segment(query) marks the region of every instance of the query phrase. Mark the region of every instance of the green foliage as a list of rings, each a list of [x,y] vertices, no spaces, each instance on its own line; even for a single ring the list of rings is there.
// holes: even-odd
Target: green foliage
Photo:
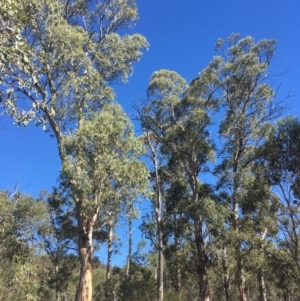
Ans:
[[[30,248],[28,247],[28,243],[34,244],[34,234],[38,227],[43,221],[45,218],[45,206],[40,202],[34,200],[31,196],[22,195],[16,191],[12,196],[9,196],[7,192],[1,190],[0,197],[0,206],[1,217],[0,221],[1,225],[1,254],[5,257],[12,259],[13,257],[24,256],[29,252]]]
[[[265,153],[268,160],[271,178],[275,185],[281,182],[290,184],[295,198],[300,198],[299,184],[300,182],[300,161],[299,157],[300,139],[300,123],[296,118],[290,117],[286,117],[278,122],[276,129],[271,132],[268,138],[269,138],[265,146]]]
[[[126,81],[133,71],[132,63],[139,60],[142,54],[141,49],[149,47],[146,41],[140,34],[120,36],[116,31],[132,26],[137,19],[137,9],[134,0],[102,1],[91,1],[90,5],[82,0],[66,1],[54,1],[22,0],[17,3],[13,1],[6,1],[4,7],[1,7],[2,14],[0,56],[0,61],[2,96],[6,109],[6,113],[13,117],[17,124],[27,125],[33,118],[37,124],[42,124],[44,128],[53,131],[57,140],[68,127],[72,128],[79,118],[83,116],[83,111],[88,115],[93,111],[100,109],[103,103],[113,99],[114,95],[108,84],[119,79]]]
[[[131,124],[119,107],[113,103],[114,93],[110,85],[119,80],[126,81],[133,71],[133,63],[138,61],[142,54],[141,50],[148,47],[146,39],[138,34],[120,36],[117,31],[131,27],[138,18],[135,0],[110,0],[106,1],[58,0],[20,0],[18,4],[13,1],[4,2],[8,12],[1,21],[0,35],[1,41],[0,47],[1,99],[4,103],[5,113],[11,116],[18,125],[26,125],[32,120],[55,136],[62,164],[61,174],[64,188],[75,201],[79,228],[79,240],[80,248],[86,248],[85,241],[89,238],[88,249],[90,267],[93,247],[92,236],[93,228],[101,213],[120,208],[121,200],[128,203],[146,189],[147,173],[143,164],[137,161],[143,150],[142,143],[135,139]],[[40,232],[49,251],[52,241],[60,238],[57,229],[52,229],[54,236],[48,241],[53,233],[48,233],[45,226]],[[87,269],[81,265],[81,278]],[[15,27],[9,30],[10,23]],[[83,264],[86,260],[79,261]]]
[[[148,300],[154,300],[156,296],[155,280],[152,274],[152,270],[144,266],[140,266],[133,262],[132,261],[131,272],[131,276],[129,279],[126,275],[124,270],[120,270],[120,281],[118,295],[118,299],[122,301],[133,300],[131,301]]]
[[[300,278],[299,253],[299,239],[300,235],[299,228],[300,223],[299,200],[300,159],[299,155],[300,137],[300,125],[298,119],[291,117],[286,117],[279,121],[274,129],[270,134],[266,143],[262,151],[266,160],[268,165],[269,177],[273,184],[276,192],[279,196],[281,200],[278,222],[281,231],[278,236],[278,250],[275,255],[282,269],[282,274],[290,281],[282,280],[285,284],[282,287],[284,292],[289,290],[299,295],[294,285],[295,281],[298,282]]]
[[[119,35],[120,30],[131,28],[138,19],[137,7],[134,0],[85,1],[81,0],[3,0],[0,9],[0,98],[6,114],[10,115],[18,125],[26,125],[33,120],[55,136],[62,161],[61,176],[61,191],[55,190],[53,194],[42,193],[40,201],[19,193],[9,194],[0,191],[0,298],[4,300],[67,300],[75,298],[75,283],[81,276],[76,269],[78,261],[72,253],[78,249],[76,235],[79,229],[79,248],[86,248],[87,237],[92,237],[88,245],[92,256],[93,242],[106,239],[105,226],[113,215],[113,224],[122,211],[131,218],[137,216],[133,201],[143,194],[149,196],[152,202],[152,213],[147,213],[141,228],[146,238],[150,238],[155,252],[141,253],[139,249],[132,257],[129,276],[125,268],[115,267],[112,272],[111,286],[117,300],[154,300],[157,295],[156,278],[159,274],[157,250],[164,251],[164,284],[166,301],[183,301],[200,299],[198,289],[207,284],[198,280],[208,276],[211,300],[223,300],[227,276],[232,301],[247,287],[248,300],[262,299],[262,279],[267,283],[266,290],[269,300],[298,300],[300,273],[299,257],[300,141],[300,125],[298,119],[290,117],[281,120],[275,125],[271,122],[279,116],[284,108],[275,101],[275,92],[266,82],[269,66],[275,50],[275,40],[264,40],[257,42],[250,36],[240,39],[239,34],[232,34],[227,41],[228,48],[221,56],[215,56],[205,69],[188,85],[184,79],[174,71],[162,70],[152,73],[147,92],[147,100],[137,109],[144,133],[143,137],[136,139],[132,124],[119,105],[114,102],[113,82],[127,81],[133,70],[133,63],[138,61],[148,45],[145,38],[139,34]],[[106,283],[104,267],[94,259],[94,300],[104,301]],[[209,171],[212,166],[219,181],[216,186],[201,182],[202,174]],[[218,142],[211,134],[215,113],[220,114]],[[153,164],[150,178],[144,163],[139,161],[145,151]],[[219,38],[216,49],[221,50],[226,43]],[[153,193],[147,193],[148,179],[153,185]],[[221,158],[215,163],[216,150]],[[76,217],[79,228],[75,227]]]
[[[63,166],[62,173],[64,184],[70,186],[75,201],[83,202],[82,206],[86,206],[89,211],[89,206],[96,207],[111,200],[121,200],[132,199],[140,193],[144,191],[147,178],[147,172],[143,164],[137,160],[144,153],[144,148],[141,140],[136,138],[131,124],[128,118],[118,105],[114,104],[109,105],[105,105],[100,113],[95,115],[93,119],[82,121],[81,125],[78,131],[64,139],[63,147],[69,159]]]
[[[40,198],[46,206],[46,219],[44,223],[39,226],[37,239],[40,247],[47,255],[48,259],[47,264],[44,268],[48,270],[48,278],[46,284],[48,289],[55,291],[56,298],[66,298],[71,294],[67,291],[74,281],[74,271],[78,266],[79,262],[77,256],[73,253],[78,250],[77,241],[77,227],[74,223],[75,218],[72,212],[66,210],[70,205],[68,201],[59,190],[55,189],[52,194],[45,191],[40,192]]]
[[[35,235],[38,228],[45,218],[45,207],[43,203],[36,201],[30,196],[22,195],[16,192],[9,196],[7,192],[1,190],[0,197],[0,216],[1,228],[0,237],[1,241],[0,246],[0,261],[1,265],[0,278],[0,298],[4,300],[39,300],[39,292],[40,284],[47,279],[43,270],[39,270],[40,261],[38,257],[35,253]]]

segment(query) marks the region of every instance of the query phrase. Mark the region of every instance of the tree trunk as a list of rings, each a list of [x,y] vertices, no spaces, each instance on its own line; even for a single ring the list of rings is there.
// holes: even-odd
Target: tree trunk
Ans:
[[[92,301],[92,286],[93,256],[93,245],[92,241],[93,227],[93,223],[86,218],[84,214],[80,214],[78,221],[79,221],[79,248],[80,270],[80,276],[78,288],[75,301]]]
[[[239,301],[247,301],[247,299],[245,291],[245,275],[242,259],[241,251],[240,247],[240,243],[239,242],[236,248],[236,255],[237,269],[237,273],[238,291],[238,295]]]
[[[197,254],[198,260],[197,265],[198,275],[199,289],[199,293],[200,301],[210,301],[210,295],[208,279],[207,272],[207,266],[208,258],[206,254],[205,247],[205,245],[202,233],[202,223],[199,219],[195,219],[194,224],[194,231],[197,248]]]
[[[159,171],[160,165],[159,167],[159,162],[157,158],[157,152],[151,140],[150,136],[146,136],[151,150],[151,159],[153,163],[155,172],[155,201],[156,221],[157,231],[156,229],[157,239],[156,243],[157,253],[157,265],[156,269],[157,281],[157,301],[163,301],[164,287],[164,281],[163,274],[164,270],[163,263],[163,250],[162,227],[163,223],[162,216],[163,212],[162,203],[163,202],[162,197],[161,181]]]
[[[110,212],[110,216],[108,224],[109,225],[108,234],[108,256],[107,261],[106,280],[106,301],[112,301],[113,299],[112,286],[111,281],[112,267],[112,263],[113,243],[113,223],[114,223],[112,214]]]
[[[177,224],[176,213],[174,213],[174,217],[175,233],[175,246],[176,254],[175,261],[176,277],[175,275],[176,282],[176,286],[175,288],[180,300],[181,300],[182,290],[181,278],[181,274],[180,261],[177,255],[177,251],[180,249],[179,242],[179,225]]]
[[[127,261],[126,276],[129,278],[131,275],[131,269],[132,253],[132,220],[129,216],[128,224],[129,228],[129,243],[128,256]]]
[[[59,282],[58,275],[59,269],[57,265],[55,264],[55,289],[56,301],[61,301],[60,287]]]
[[[267,301],[267,292],[265,282],[264,274],[262,270],[261,269],[258,276],[259,278],[259,285],[260,297],[260,301]]]
[[[238,280],[239,280],[238,284],[238,288],[239,300],[242,301],[247,301],[247,298],[245,292],[245,281],[244,270],[242,262],[239,258],[238,261]],[[240,249],[236,251],[239,253],[240,253]]]
[[[158,227],[157,235],[158,243],[158,269],[157,288],[157,301],[163,301],[163,288],[164,284],[163,279],[163,270],[164,272],[163,262],[164,258],[163,257],[163,244],[161,227],[161,223],[159,220]]]
[[[156,184],[157,188],[156,195],[157,198],[156,203],[156,211],[157,233],[157,253],[158,257],[157,272],[157,301],[163,301],[163,297],[164,291],[163,292],[164,285],[164,281],[163,274],[164,270],[163,261],[164,260],[163,255],[163,249],[162,228],[162,199],[160,187],[160,179],[159,177],[157,163],[155,169],[156,175]]]
[[[60,301],[61,299],[60,290],[58,289],[56,289],[56,301]]]
[[[180,301],[182,298],[182,292],[181,275],[181,270],[179,261],[177,257],[176,255],[176,288],[175,288],[178,295]]]
[[[203,236],[203,226],[202,222],[197,215],[194,218],[194,232],[195,240],[197,251],[197,267],[198,275],[199,291],[199,295],[200,301],[210,301],[210,296],[209,283],[207,273],[207,268],[208,258],[206,253],[205,244]],[[198,190],[198,180],[197,175],[195,172],[190,178],[190,183],[193,193],[193,203],[197,206],[199,200],[198,195],[199,191]]]
[[[222,260],[223,274],[223,285],[225,296],[225,300],[227,301],[231,301],[231,297],[230,290],[231,289],[230,284],[230,280],[228,272],[228,261],[227,250],[227,246],[225,243],[223,246],[223,256]]]
[[[238,225],[239,217],[239,203],[237,197],[237,193],[239,185],[238,184],[239,178],[238,180],[237,164],[237,160],[235,157],[235,162],[233,170],[234,174],[234,178],[233,197],[232,203],[233,207],[233,229],[236,234],[237,241],[235,249],[236,256],[237,272],[236,276],[238,287],[238,300],[241,301],[247,301],[247,299],[245,291],[245,278],[243,265],[242,258],[240,243],[240,239],[238,237],[239,229]]]
[[[259,274],[258,274],[260,297],[260,301],[267,301],[267,291],[265,283],[264,271],[263,271],[261,267],[259,270]],[[267,228],[265,228],[261,235],[262,245],[262,249],[264,246],[264,242],[267,232]]]

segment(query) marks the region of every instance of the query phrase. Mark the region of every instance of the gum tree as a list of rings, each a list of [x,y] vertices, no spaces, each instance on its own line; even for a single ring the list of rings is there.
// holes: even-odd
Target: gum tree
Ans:
[[[144,135],[144,140],[147,150],[147,154],[152,166],[151,179],[154,189],[152,198],[154,210],[154,216],[156,232],[154,235],[155,239],[154,245],[157,253],[157,300],[162,301],[164,290],[164,267],[163,244],[164,205],[163,176],[163,168],[171,154],[167,152],[163,153],[162,147],[165,147],[165,138],[166,132],[172,125],[172,120],[174,117],[174,109],[180,98],[187,86],[186,81],[175,72],[167,70],[161,70],[152,74],[147,91],[148,101],[144,102],[140,107],[136,106],[138,114],[138,118],[141,122]]]
[[[218,56],[214,58],[214,62],[219,65],[219,73],[218,78],[220,90],[222,107],[225,111],[224,117],[220,124],[219,133],[223,147],[221,151],[223,160],[217,171],[224,189],[229,188],[228,192],[231,205],[232,215],[230,223],[231,235],[231,240],[234,244],[236,267],[236,280],[238,287],[238,297],[240,301],[246,301],[244,256],[242,250],[242,243],[246,244],[248,240],[246,230],[247,226],[243,228],[244,219],[245,195],[250,193],[247,185],[255,178],[254,165],[255,161],[258,157],[258,147],[262,145],[270,129],[269,122],[280,115],[282,107],[274,103],[275,93],[271,87],[265,83],[267,73],[275,48],[275,40],[261,40],[256,44],[251,36],[240,39],[238,34],[233,34],[228,38],[229,47],[224,57]],[[218,46],[222,45],[222,40],[218,40]]]
[[[167,70],[160,70],[152,75],[148,88],[149,103],[144,104],[140,114],[143,128],[146,133],[158,146],[159,152],[165,156],[166,163],[171,159],[173,163],[182,169],[187,179],[191,193],[190,198],[190,203],[187,204],[188,212],[193,224],[193,236],[195,241],[196,253],[196,262],[198,278],[199,294],[199,300],[204,301],[210,300],[209,286],[207,272],[208,257],[206,253],[205,232],[204,220],[206,215],[206,211],[205,207],[208,201],[203,195],[201,189],[202,185],[199,179],[199,175],[207,170],[207,163],[213,159],[213,146],[211,142],[207,128],[211,123],[211,119],[209,115],[214,110],[215,72],[215,66],[211,64],[201,72],[200,76],[191,83],[190,87],[187,86],[186,81],[175,72]],[[159,213],[160,209],[156,207],[156,212]],[[154,166],[159,166],[154,162]],[[150,145],[148,140],[146,143]],[[157,192],[157,200],[159,195]],[[163,172],[160,167],[160,172]]]
[[[278,272],[279,286],[283,288],[284,294],[287,294],[293,283],[299,281],[300,269],[300,239],[299,241],[300,233],[299,229],[300,221],[300,212],[299,208],[300,200],[300,158],[299,154],[300,144],[300,123],[298,119],[290,116],[282,119],[277,123],[270,135],[264,147],[264,153],[268,166],[269,175],[276,193],[280,198],[281,202],[279,212],[279,219],[280,235],[278,235],[278,241],[279,251],[276,259],[283,264],[284,268],[280,265],[282,269],[277,269],[276,274]],[[285,273],[293,276],[286,277]]]
[[[44,224],[46,217],[46,207],[42,202],[36,201],[31,195],[24,195],[16,190],[12,194],[5,191],[0,191],[0,261],[1,265],[0,272],[0,298],[3,300],[24,300],[29,299],[34,300],[38,300],[40,296],[41,283],[47,280],[48,275],[39,268],[41,264],[40,258],[36,255],[40,250],[35,240],[35,235],[41,224]]]
[[[123,203],[132,203],[139,194],[145,192],[148,174],[143,162],[139,162],[139,157],[144,153],[143,142],[135,137],[132,125],[128,118],[119,105],[110,104],[104,106],[101,111],[90,120],[84,120],[78,130],[64,140],[63,148],[69,160],[63,165],[61,178],[63,187],[67,190],[75,203],[77,220],[78,220],[80,263],[81,265],[80,280],[77,295],[77,300],[86,300],[90,300],[92,295],[92,267],[93,245],[93,230],[102,223],[108,223],[111,235],[113,228],[113,211],[117,215],[120,211]],[[104,216],[100,221],[99,215]],[[86,298],[81,296],[89,296]]]
[[[85,210],[85,201],[83,191],[86,193],[84,185],[90,181],[76,182],[76,178],[80,173],[78,165],[74,171],[74,180],[68,171],[73,166],[73,160],[80,160],[88,154],[80,153],[72,154],[70,145],[66,146],[71,140],[66,139],[74,130],[79,133],[86,120],[94,120],[96,112],[100,112],[104,104],[113,100],[115,94],[109,84],[119,80],[126,81],[133,71],[133,63],[139,60],[142,54],[140,50],[148,46],[145,38],[138,34],[120,36],[117,31],[132,27],[138,18],[137,8],[134,0],[47,0],[43,1],[35,0],[7,0],[1,9],[0,39],[0,82],[1,100],[4,104],[5,113],[12,117],[18,125],[26,125],[31,121],[42,126],[45,131],[50,131],[56,139],[59,153],[62,163],[64,175],[70,180],[71,193],[76,203],[79,233],[81,272],[78,300],[91,300],[91,285],[89,281],[85,281],[88,272],[87,266],[91,264],[91,230],[97,216],[93,214],[93,221],[86,229],[86,224],[90,217]],[[90,207],[88,212],[95,212]]]

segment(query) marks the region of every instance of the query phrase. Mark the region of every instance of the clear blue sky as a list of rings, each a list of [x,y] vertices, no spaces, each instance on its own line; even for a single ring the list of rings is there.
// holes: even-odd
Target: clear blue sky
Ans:
[[[160,69],[168,69],[176,71],[189,82],[207,65],[214,55],[219,54],[213,49],[217,39],[221,37],[226,38],[233,32],[239,32],[242,37],[249,35],[253,36],[256,41],[266,38],[273,38],[277,40],[276,52],[271,65],[270,74],[279,74],[286,71],[285,75],[274,77],[273,85],[274,89],[281,85],[278,95],[278,101],[290,93],[299,94],[288,100],[291,110],[287,113],[300,118],[300,0],[185,0],[137,0],[140,17],[136,27],[129,31],[143,34],[148,40],[150,47],[141,60],[135,67],[134,73],[127,84],[120,86],[116,86],[117,98],[128,113],[132,113],[132,101],[145,97],[145,93],[151,74]],[[12,120],[1,117],[0,126],[4,127],[0,132],[0,189],[12,190],[16,182],[20,180],[20,188],[23,192],[37,195],[41,189],[49,189],[56,184],[56,180],[59,173],[60,164],[55,140],[51,138],[39,128],[31,125],[26,128],[14,126]],[[115,262],[124,262],[124,258],[119,257]]]

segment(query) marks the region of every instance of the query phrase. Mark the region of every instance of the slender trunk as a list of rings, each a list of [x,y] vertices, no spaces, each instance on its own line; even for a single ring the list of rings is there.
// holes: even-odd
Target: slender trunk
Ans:
[[[181,300],[182,288],[181,280],[181,276],[180,261],[177,255],[177,251],[180,249],[179,242],[179,231],[176,216],[175,212],[174,214],[174,218],[175,232],[175,248],[176,252],[175,261],[176,274],[175,278],[176,282],[176,286],[175,288],[180,300]]]
[[[59,269],[57,265],[55,264],[55,290],[56,301],[60,301],[61,299],[60,288],[58,276]]]
[[[108,224],[109,225],[108,234],[108,256],[107,261],[106,280],[106,301],[111,301],[113,300],[112,287],[111,281],[112,267],[112,263],[113,243],[113,217],[111,213],[110,212],[110,216]]]
[[[238,286],[238,300],[241,301],[247,301],[247,299],[245,291],[245,279],[241,250],[240,241],[238,237],[239,227],[238,229],[239,211],[239,203],[237,199],[237,193],[239,185],[238,184],[239,178],[238,180],[237,165],[237,160],[235,160],[234,169],[233,167],[234,177],[233,198],[233,230],[235,231],[237,240],[235,252],[236,254],[237,273],[236,275]]]
[[[205,245],[202,233],[202,223],[199,219],[195,219],[194,222],[194,230],[195,238],[197,249],[197,254],[198,260],[197,265],[198,275],[199,289],[199,293],[200,301],[210,301],[210,295],[208,278],[207,273],[207,266],[208,258],[206,254]]]
[[[259,285],[260,297],[260,301],[267,301],[267,292],[265,282],[264,272],[262,268],[259,269],[258,277]],[[262,246],[261,244],[262,250],[264,246],[264,242],[267,232],[267,228],[265,228],[265,229],[261,234]]]
[[[197,251],[197,270],[198,274],[199,294],[199,301],[210,301],[210,296],[209,283],[207,273],[207,268],[208,258],[206,252],[205,244],[203,234],[203,224],[199,217],[195,215],[194,220],[194,232],[195,240]],[[195,172],[190,178],[190,183],[193,193],[193,202],[195,205],[198,204],[199,197],[198,194],[199,193],[198,188],[198,180],[197,175]]]
[[[129,216],[128,226],[129,224],[129,245],[128,254],[127,263],[126,276],[129,277],[131,276],[131,269],[132,253],[132,220]]]
[[[238,292],[238,297],[239,301],[247,301],[247,299],[245,291],[245,275],[242,258],[241,250],[240,246],[240,242],[238,242],[236,246],[236,256],[237,270],[237,274]]]
[[[163,295],[164,282],[163,273],[164,272],[163,267],[163,250],[162,227],[163,224],[162,215],[163,210],[162,205],[162,198],[161,181],[159,171],[160,168],[159,163],[157,156],[157,152],[151,140],[150,136],[147,136],[148,142],[151,149],[151,159],[153,163],[155,172],[155,203],[156,217],[157,233],[156,231],[157,237],[157,268],[156,272],[157,278],[157,301],[163,301],[164,296]]]
[[[158,171],[158,167],[156,163],[156,168],[155,167],[156,176],[156,184],[157,188],[156,195],[157,199],[156,200],[156,211],[157,233],[157,253],[158,257],[157,274],[157,301],[163,301],[163,295],[164,281],[163,274],[164,270],[163,263],[164,258],[163,257],[163,249],[162,228],[162,199],[160,185],[160,180]]]
[[[263,301],[267,301],[267,292],[265,282],[264,274],[262,270],[260,270],[259,273],[258,278],[259,276],[259,283],[260,299],[258,300]]]
[[[223,256],[222,260],[223,274],[223,285],[225,296],[225,300],[227,301],[231,301],[231,295],[230,290],[231,290],[229,274],[228,273],[228,261],[227,250],[227,246],[225,243],[223,246]]]
[[[92,241],[93,227],[93,223],[86,218],[82,213],[78,218],[79,224],[79,247],[80,269],[80,276],[79,283],[76,296],[76,301],[92,301],[92,286],[93,256],[93,246]]]
[[[162,301],[163,299],[163,288],[164,284],[163,279],[163,270],[164,272],[163,262],[164,258],[163,257],[163,244],[161,227],[161,223],[159,223],[158,226],[158,249],[158,270],[157,289],[157,301]]]
[[[56,299],[54,300],[59,301],[61,300],[61,296],[60,291],[56,286],[55,297]]]
[[[153,271],[153,276],[156,282],[157,282],[158,276],[158,258],[156,258],[156,265]]]

